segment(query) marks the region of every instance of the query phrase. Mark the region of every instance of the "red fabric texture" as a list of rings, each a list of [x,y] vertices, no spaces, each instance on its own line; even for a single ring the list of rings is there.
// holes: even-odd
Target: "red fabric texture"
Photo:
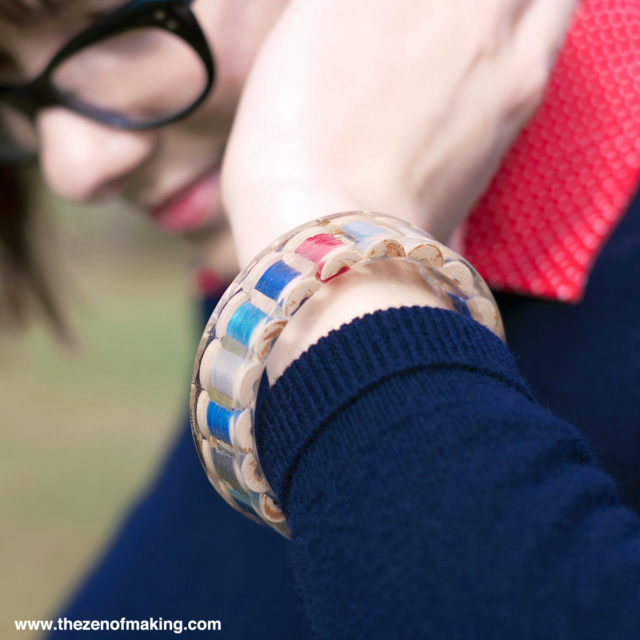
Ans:
[[[464,247],[464,255],[494,289],[577,303],[582,298],[590,270],[600,250],[622,216],[635,191],[640,175],[640,0],[585,0],[577,10],[566,40],[557,60],[541,107],[507,154],[498,173],[468,219]]]

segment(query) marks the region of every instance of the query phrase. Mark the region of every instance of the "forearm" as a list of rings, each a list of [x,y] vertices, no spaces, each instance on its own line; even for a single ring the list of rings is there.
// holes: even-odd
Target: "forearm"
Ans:
[[[575,429],[552,416],[531,398],[504,345],[476,323],[441,310],[393,310],[354,323],[317,344],[282,376],[266,400],[258,428],[259,449],[266,476],[281,500],[292,528],[294,565],[311,621],[320,637],[361,637],[636,638],[640,630],[640,611],[637,586],[640,579],[640,527],[636,518],[618,505],[612,481],[596,468]]]

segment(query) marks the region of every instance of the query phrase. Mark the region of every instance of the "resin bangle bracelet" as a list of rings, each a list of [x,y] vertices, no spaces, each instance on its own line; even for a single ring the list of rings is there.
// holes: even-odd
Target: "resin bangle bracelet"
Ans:
[[[310,222],[278,239],[254,259],[237,277],[221,299],[207,324],[198,348],[191,385],[190,406],[191,425],[197,450],[210,482],[230,505],[255,521],[265,523],[287,537],[289,532],[285,517],[262,472],[257,453],[254,431],[257,395],[270,349],[291,318],[305,301],[327,282],[348,270],[376,261],[393,259],[411,262],[422,275],[426,286],[438,296],[445,308],[474,318],[504,340],[502,323],[493,298],[484,281],[465,260],[426,234],[398,219],[380,214],[345,213]]]

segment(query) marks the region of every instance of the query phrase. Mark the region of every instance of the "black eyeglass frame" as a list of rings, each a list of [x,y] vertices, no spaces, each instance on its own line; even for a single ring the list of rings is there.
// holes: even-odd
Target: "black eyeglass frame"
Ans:
[[[190,7],[193,0],[133,0],[124,6],[109,14],[74,37],[57,52],[39,76],[24,86],[0,86],[0,98],[23,112],[33,120],[40,109],[55,106],[62,106],[105,125],[124,130],[139,131],[152,129],[166,125],[185,117],[197,108],[205,99],[215,83],[216,73],[214,59],[205,35]],[[207,73],[207,82],[201,94],[184,110],[161,120],[144,123],[132,121],[121,115],[85,103],[57,90],[51,81],[51,77],[62,62],[84,48],[118,34],[145,27],[155,27],[170,32],[183,40],[199,55]],[[0,157],[3,161],[18,162],[33,160],[34,156],[0,147]]]

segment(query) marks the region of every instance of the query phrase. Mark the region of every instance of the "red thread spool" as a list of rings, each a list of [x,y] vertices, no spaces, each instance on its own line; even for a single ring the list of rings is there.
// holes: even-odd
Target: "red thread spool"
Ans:
[[[322,259],[330,252],[339,247],[345,247],[344,243],[329,234],[319,234],[303,241],[295,251],[299,255],[321,266]]]

